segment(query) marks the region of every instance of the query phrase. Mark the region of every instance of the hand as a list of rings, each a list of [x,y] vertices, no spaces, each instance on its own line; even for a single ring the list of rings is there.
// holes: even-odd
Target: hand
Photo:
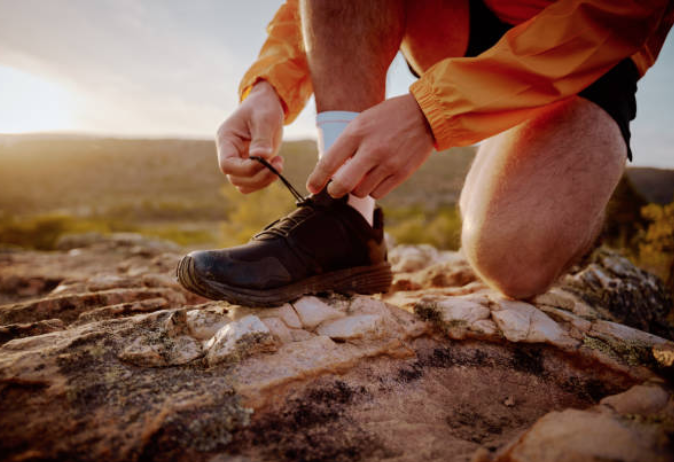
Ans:
[[[220,169],[240,192],[246,194],[264,188],[277,179],[276,175],[256,161],[249,159],[251,155],[265,157],[280,173],[283,168],[283,158],[276,155],[281,144],[284,114],[281,102],[273,87],[267,81],[260,81],[251,90],[250,94],[230,117],[219,127],[216,137],[216,144]]]
[[[430,129],[422,112],[412,95],[405,95],[387,100],[365,111],[350,123],[334,144],[320,160],[308,180],[306,188],[313,193],[318,193],[332,177],[327,189],[330,195],[337,198],[349,193],[359,197],[370,196],[377,199],[383,197],[413,174],[429,156],[433,148],[433,139]]]

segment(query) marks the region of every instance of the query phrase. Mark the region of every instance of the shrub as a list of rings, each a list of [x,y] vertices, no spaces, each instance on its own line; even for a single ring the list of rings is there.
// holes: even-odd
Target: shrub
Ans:
[[[387,232],[400,244],[430,244],[440,249],[449,250],[457,250],[460,246],[461,224],[460,215],[456,206],[444,206],[434,211],[426,211],[419,207],[391,208],[386,209],[387,222],[391,224],[387,226]]]
[[[656,274],[666,281],[669,288],[674,292],[674,202],[667,205],[650,204],[642,208],[642,215],[649,223],[647,229],[642,234],[639,246],[639,261],[640,265]]]
[[[0,243],[41,250],[53,250],[57,240],[61,235],[69,233],[100,232],[111,232],[110,224],[97,220],[80,219],[64,214],[58,214],[54,213],[30,217],[19,218],[12,215],[0,215]]]
[[[233,186],[226,186],[221,190],[227,201],[227,221],[221,225],[222,245],[226,247],[237,245],[247,242],[251,237],[273,221],[285,215],[295,208],[292,197],[283,186],[277,182],[260,191],[246,195],[241,194]]]

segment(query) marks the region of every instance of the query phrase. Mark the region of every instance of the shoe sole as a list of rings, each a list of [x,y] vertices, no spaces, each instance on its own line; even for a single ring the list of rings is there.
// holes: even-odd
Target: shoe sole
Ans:
[[[193,258],[186,256],[180,260],[176,271],[179,282],[188,290],[204,297],[215,300],[222,300],[238,305],[263,307],[277,306],[297,299],[306,295],[313,295],[332,292],[349,295],[358,294],[373,294],[386,292],[390,288],[393,277],[390,264],[385,262],[376,265],[356,267],[314,276],[286,286],[270,289],[249,289],[232,286],[203,278],[196,272]]]

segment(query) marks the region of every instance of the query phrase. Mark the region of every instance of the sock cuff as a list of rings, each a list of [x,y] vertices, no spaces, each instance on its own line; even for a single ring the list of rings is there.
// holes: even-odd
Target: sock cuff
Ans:
[[[317,114],[316,119],[316,123],[319,127],[326,123],[348,123],[354,119],[360,114],[359,112],[345,111],[325,111]]]

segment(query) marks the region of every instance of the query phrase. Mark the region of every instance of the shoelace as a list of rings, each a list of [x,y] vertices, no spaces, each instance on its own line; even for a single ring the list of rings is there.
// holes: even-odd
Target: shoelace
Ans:
[[[302,196],[282,174],[265,159],[259,156],[250,156],[250,159],[254,160],[260,163],[276,175],[277,175],[282,182],[294,197],[298,206],[299,206],[309,199]]]
[[[301,195],[283,175],[264,158],[257,156],[250,156],[250,159],[257,161],[276,175],[277,175],[284,185],[288,189],[295,199],[298,210],[267,225],[262,231],[255,235],[256,238],[265,234],[282,236],[286,236],[290,230],[298,224],[308,215],[313,213],[312,208],[313,202],[310,197],[305,197]]]

